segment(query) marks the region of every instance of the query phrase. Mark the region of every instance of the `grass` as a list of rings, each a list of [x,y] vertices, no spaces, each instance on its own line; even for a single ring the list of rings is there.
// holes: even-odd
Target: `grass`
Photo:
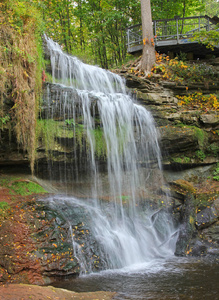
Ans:
[[[27,195],[42,193],[46,193],[46,191],[39,185],[33,182],[19,181],[14,181],[10,187],[10,194],[14,195],[29,196]]]
[[[10,206],[7,202],[3,201],[1,201],[0,204],[0,216],[4,216],[3,217],[7,215],[8,211],[11,207]]]

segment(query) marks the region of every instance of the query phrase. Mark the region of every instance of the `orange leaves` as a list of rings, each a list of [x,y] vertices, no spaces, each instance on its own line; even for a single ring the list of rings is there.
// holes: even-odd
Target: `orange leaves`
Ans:
[[[144,38],[143,41],[143,45],[149,44],[149,39],[148,38]]]
[[[218,110],[219,108],[219,101],[216,95],[212,94],[208,95],[203,95],[203,94],[199,92],[195,92],[197,93],[181,96],[178,95],[177,98],[180,100],[179,105],[184,105],[189,107],[192,108],[194,107],[196,109],[198,108],[202,110],[206,111],[209,109],[214,110]],[[186,87],[186,90],[188,90],[188,87]]]

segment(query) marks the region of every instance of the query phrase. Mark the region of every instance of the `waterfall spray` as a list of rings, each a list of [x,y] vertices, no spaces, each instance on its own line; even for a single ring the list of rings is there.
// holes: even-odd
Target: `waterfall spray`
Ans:
[[[87,211],[90,217],[90,225],[92,233],[104,256],[106,263],[105,268],[120,268],[136,264],[140,264],[157,257],[165,257],[173,254],[176,240],[175,229],[172,221],[166,211],[157,209],[155,214],[153,204],[149,205],[145,198],[150,199],[150,190],[162,184],[161,167],[161,158],[156,127],[152,116],[145,108],[137,104],[126,90],[125,83],[121,77],[111,72],[102,69],[98,67],[85,64],[76,58],[63,53],[60,46],[45,36],[50,53],[53,82],[49,87],[45,102],[46,120],[58,120],[62,127],[66,127],[64,147],[61,138],[55,140],[60,140],[59,147],[60,152],[61,146],[68,150],[64,163],[68,160],[72,167],[72,173],[80,172],[80,166],[86,164],[86,173],[92,178],[89,197],[92,201],[92,205],[84,200],[66,198],[67,203],[72,202],[72,207],[76,203]],[[98,157],[98,150],[97,131],[100,136],[100,140],[105,146],[105,162],[107,173],[100,170],[100,157]],[[70,219],[69,219],[74,251],[78,254],[77,245],[73,238],[73,233]],[[159,179],[155,179],[151,176],[155,169],[159,171]],[[68,177],[66,168],[61,182],[65,182]],[[87,153],[83,160],[80,156],[83,151]],[[81,251],[77,258],[83,261]],[[82,263],[85,269],[86,264]]]

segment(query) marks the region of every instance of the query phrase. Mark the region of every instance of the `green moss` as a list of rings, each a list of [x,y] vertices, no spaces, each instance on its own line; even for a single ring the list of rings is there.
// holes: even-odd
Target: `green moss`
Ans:
[[[15,195],[27,196],[33,194],[42,193],[46,193],[46,191],[39,185],[33,182],[17,181],[16,181],[12,183],[10,187],[10,194]]]
[[[216,167],[213,173],[213,179],[217,181],[219,181],[219,163],[217,163]]]
[[[200,149],[202,150],[206,148],[207,144],[207,139],[208,141],[207,134],[204,130],[203,130],[199,128],[196,127],[194,128],[195,132],[195,136],[197,137]]]
[[[46,193],[46,192],[41,186],[36,183],[29,181],[25,181],[20,178],[16,177],[8,177],[6,178],[1,178],[0,180],[0,184],[1,186],[6,188],[9,189],[9,193],[12,195],[20,195],[24,196],[29,195],[36,193]],[[0,207],[1,209],[1,204]]]
[[[3,201],[1,201],[0,204],[0,212],[6,210],[10,208],[10,206],[7,202]]]
[[[183,156],[179,157],[173,157],[172,160],[173,162],[178,163],[186,163],[186,164],[191,162],[191,158],[186,156]]]
[[[94,136],[95,142],[95,152],[97,156],[97,157],[106,156],[107,152],[107,149],[105,140],[104,136],[103,131],[100,127],[97,128],[92,131],[92,132]]]
[[[206,158],[206,157],[205,153],[201,150],[197,150],[195,153],[196,157],[202,161]]]
[[[219,151],[219,144],[217,143],[212,143],[209,147],[209,149],[214,156],[216,157],[218,155]]]
[[[201,210],[205,208],[206,207],[207,207],[213,203],[217,196],[218,195],[217,192],[207,192],[205,193],[197,193],[196,196],[196,203],[198,210]]]
[[[86,127],[82,124],[77,123],[80,122],[79,118],[76,120],[72,118],[67,120],[58,121],[50,119],[48,120],[37,120],[37,134],[38,146],[45,146],[46,154],[48,158],[54,159],[52,152],[57,151],[61,152],[72,151],[72,149],[68,148],[68,145],[63,143],[64,139],[72,139],[73,143],[77,145],[82,152],[85,145],[88,152],[90,148],[90,140],[88,137],[88,133]],[[96,128],[89,131],[89,134],[94,144],[95,154],[98,158],[107,156],[107,147],[105,138],[103,128],[98,125]],[[127,141],[128,133],[126,128],[117,128],[118,144],[118,149],[121,154]],[[57,160],[57,154],[56,157]]]

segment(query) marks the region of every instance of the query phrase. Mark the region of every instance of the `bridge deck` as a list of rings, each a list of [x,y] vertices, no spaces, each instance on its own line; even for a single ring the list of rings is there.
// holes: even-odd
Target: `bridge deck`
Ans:
[[[201,54],[206,54],[210,51],[206,47],[202,46],[195,41],[191,40],[195,32],[203,31],[207,31],[218,28],[216,26],[219,22],[219,18],[211,18],[207,16],[200,16],[196,17],[180,18],[153,20],[153,28],[155,47],[157,51],[161,51],[165,52],[170,51],[178,52],[182,51],[187,52],[192,52],[191,50],[198,52]],[[127,51],[132,54],[136,52],[141,51],[143,47],[142,40],[142,32],[141,23],[136,25],[132,26],[127,29]],[[215,47],[215,52],[219,53],[219,44],[218,47]]]

